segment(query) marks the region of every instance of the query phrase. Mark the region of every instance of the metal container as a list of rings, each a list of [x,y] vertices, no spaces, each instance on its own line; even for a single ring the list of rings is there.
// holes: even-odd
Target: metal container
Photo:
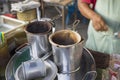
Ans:
[[[83,48],[82,55],[80,63],[80,69],[78,71],[68,74],[58,73],[58,80],[95,80],[97,72],[96,74],[96,67],[94,59],[90,52],[85,48]]]
[[[48,37],[52,32],[52,26],[49,22],[45,21],[35,21],[37,22],[33,22],[27,25],[29,26],[26,26],[25,31],[27,35],[28,43],[30,44],[31,48],[31,54],[34,58],[38,58],[39,57],[40,58],[44,56],[45,54],[46,53],[50,51],[51,51],[51,46],[49,42]]]
[[[54,61],[58,67],[59,73],[69,73],[76,72],[80,67],[80,61],[82,53],[83,46],[83,42],[80,35],[76,32],[71,30],[59,30],[61,31],[56,31],[55,33],[50,35],[49,38],[49,40],[52,45],[53,53]]]
[[[24,45],[24,47],[19,48],[15,54],[13,56],[8,63],[6,68],[5,75],[6,80],[15,80],[15,78],[18,80],[23,80],[24,78],[22,74],[21,65],[22,63],[27,61],[30,60],[31,60],[30,51],[29,46],[28,45]],[[31,79],[34,80],[54,80],[57,74],[57,69],[56,65],[50,60],[48,59],[44,61],[46,66],[46,76],[39,79],[38,78],[36,79]]]
[[[27,61],[26,61],[21,64],[20,67],[21,65],[21,70],[19,71],[23,72],[20,74],[22,74],[24,79],[22,80],[28,80],[35,79],[41,77],[45,77],[46,75],[46,68],[45,61],[41,59],[35,59]],[[18,68],[17,70],[19,70]],[[17,79],[16,78],[16,80],[17,80]]]

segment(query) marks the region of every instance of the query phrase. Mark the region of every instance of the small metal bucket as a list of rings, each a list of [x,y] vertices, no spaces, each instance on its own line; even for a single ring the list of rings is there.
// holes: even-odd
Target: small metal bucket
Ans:
[[[45,77],[46,75],[46,68],[45,61],[41,59],[33,59],[35,60],[30,60],[22,63],[21,67],[22,69],[21,70],[24,77],[24,80],[28,80],[35,79],[41,77]],[[16,78],[16,80],[17,80],[17,79]]]
[[[77,71],[80,67],[80,61],[82,53],[83,45],[83,41],[81,41],[81,37],[77,32],[70,30],[59,30],[61,31],[56,31],[55,33],[50,35],[49,38],[50,43],[52,44],[53,54],[54,60],[57,66],[60,73],[71,73]]]
[[[51,51],[51,46],[49,42],[48,37],[52,32],[52,27],[51,23],[50,23],[46,21],[35,21],[37,22],[33,22],[27,25],[29,26],[26,26],[25,31],[27,35],[28,43],[30,44],[31,48],[31,56],[35,58],[39,58],[38,57],[40,58],[44,56],[44,55],[50,51]]]

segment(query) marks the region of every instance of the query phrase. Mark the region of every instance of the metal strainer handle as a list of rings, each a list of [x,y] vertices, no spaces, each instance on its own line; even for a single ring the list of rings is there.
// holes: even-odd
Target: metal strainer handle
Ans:
[[[75,20],[73,24],[71,25],[73,25],[72,28],[75,32],[76,30],[76,26],[79,24],[80,20]]]

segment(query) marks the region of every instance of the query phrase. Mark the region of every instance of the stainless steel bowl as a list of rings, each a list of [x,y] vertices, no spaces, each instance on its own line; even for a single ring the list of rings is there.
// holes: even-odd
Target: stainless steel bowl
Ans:
[[[20,69],[17,68],[22,68],[20,66],[22,63],[23,62],[27,61],[31,59],[29,46],[27,46],[29,45],[25,46],[16,52],[13,56],[8,63],[6,68],[5,75],[6,80],[15,80],[15,76],[14,78],[16,70],[18,69],[19,71],[18,72],[20,73]],[[55,76],[56,78],[57,72],[57,68],[55,64],[50,60],[45,60],[45,62],[47,69],[47,73],[45,77],[40,79],[36,79],[39,80],[54,80]],[[22,75],[22,73],[20,77],[19,75],[19,77],[23,78],[21,77]],[[18,80],[23,80],[21,79],[20,79]]]

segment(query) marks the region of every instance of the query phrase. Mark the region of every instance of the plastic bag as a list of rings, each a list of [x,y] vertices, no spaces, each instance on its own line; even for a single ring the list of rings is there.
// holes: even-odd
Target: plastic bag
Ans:
[[[112,54],[111,56],[110,67],[109,68],[110,80],[120,80],[120,54]]]

